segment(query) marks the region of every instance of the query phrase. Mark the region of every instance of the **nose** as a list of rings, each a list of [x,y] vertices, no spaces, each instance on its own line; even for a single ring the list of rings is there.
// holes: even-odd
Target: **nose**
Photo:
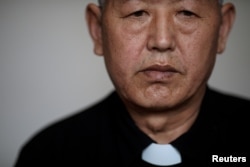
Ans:
[[[154,17],[154,18],[151,22],[149,30],[148,43],[148,49],[151,50],[162,52],[173,50],[175,47],[175,42],[174,25],[172,19],[166,16],[167,15],[162,15],[158,14],[158,15]]]

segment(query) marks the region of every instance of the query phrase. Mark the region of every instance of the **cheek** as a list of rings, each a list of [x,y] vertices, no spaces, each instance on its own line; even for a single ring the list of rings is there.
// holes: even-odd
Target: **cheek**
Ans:
[[[215,33],[210,33],[205,34],[198,31],[191,37],[193,38],[187,37],[181,40],[186,41],[186,44],[185,42],[181,51],[183,56],[183,63],[188,70],[189,75],[191,75],[190,79],[195,80],[207,80],[211,73],[215,62],[216,54],[217,48],[216,50],[217,45],[216,41],[216,37]]]
[[[119,85],[124,85],[131,81],[131,79],[138,69],[139,69],[142,57],[141,56],[144,48],[144,44],[145,40],[142,37],[142,35],[134,34],[128,32],[118,26],[108,26],[111,27],[116,27],[116,29],[114,29],[110,28],[105,34],[109,34],[109,36],[106,36],[104,41],[105,45],[104,52],[105,58],[105,62],[109,73],[114,83],[119,83]]]
[[[126,31],[122,29],[117,28],[117,29],[112,31],[112,33],[108,33],[113,35],[108,38],[107,44],[108,42],[109,44],[108,48],[109,52],[107,55],[111,58],[109,58],[112,63],[112,66],[117,66],[117,68],[122,70],[125,73],[129,72],[131,69],[132,71],[137,69],[139,65],[142,53],[145,47],[145,38],[144,40],[141,34],[131,34]]]

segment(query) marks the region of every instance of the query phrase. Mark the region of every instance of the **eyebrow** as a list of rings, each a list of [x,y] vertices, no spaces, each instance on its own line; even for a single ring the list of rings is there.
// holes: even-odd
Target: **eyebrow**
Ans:
[[[112,1],[113,5],[117,6],[115,5],[124,5],[131,2],[146,3],[152,2],[154,0],[114,0]],[[221,5],[223,4],[223,0],[165,0],[167,1],[167,3],[171,4],[175,4],[187,1],[195,2],[196,3],[201,2],[212,1],[217,2],[215,1],[219,2],[217,3]]]
[[[126,3],[135,1],[136,3],[136,1],[141,2],[147,2],[151,0],[114,0],[117,1],[119,3]],[[186,1],[184,0],[168,0],[170,3],[175,2],[177,3],[181,1]]]
[[[148,0],[119,0],[123,2],[136,1],[150,1]],[[175,2],[184,1],[182,0],[167,0],[170,1],[177,1]]]
[[[149,1],[147,0],[117,0],[115,1],[120,1],[121,3],[125,3],[131,1]],[[178,2],[183,1],[185,0],[168,0],[171,1]],[[218,0],[220,4],[223,4],[223,0]],[[98,0],[100,1],[102,0]]]

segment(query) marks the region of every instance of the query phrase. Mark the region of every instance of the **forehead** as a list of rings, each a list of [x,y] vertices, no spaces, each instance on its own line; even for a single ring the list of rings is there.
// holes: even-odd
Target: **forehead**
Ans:
[[[165,3],[174,4],[183,2],[188,3],[205,4],[212,3],[210,2],[218,3],[216,4],[222,3],[223,0],[106,0],[106,2],[109,2],[114,5],[121,5],[129,3],[153,3],[151,4],[163,2]]]
[[[198,10],[205,12],[205,11],[209,11],[209,13],[213,11],[216,11],[216,13],[221,10],[221,6],[219,2],[223,0],[105,0],[105,5],[104,9],[106,9],[104,13],[108,12],[108,13],[114,10],[118,12],[125,8],[128,9],[139,7],[145,6],[152,7],[156,5],[159,6],[171,8],[181,7],[183,8],[187,7],[188,8],[196,8],[196,10],[200,9]]]

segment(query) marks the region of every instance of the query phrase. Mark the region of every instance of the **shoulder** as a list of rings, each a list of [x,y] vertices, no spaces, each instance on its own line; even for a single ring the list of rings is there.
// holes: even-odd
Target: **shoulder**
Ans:
[[[117,98],[114,92],[108,96],[94,104],[70,116],[65,117],[65,118],[48,125],[35,135],[35,137],[39,137],[46,136],[46,137],[58,135],[70,135],[72,136],[81,134],[86,135],[94,135],[98,132],[98,128],[102,127],[108,120],[107,120],[112,113],[111,113],[113,105],[112,106],[113,101]],[[79,133],[79,131],[81,131],[84,130],[84,133]]]
[[[112,107],[108,105],[112,100],[111,94],[110,96],[106,97],[100,101],[71,115],[67,116],[66,117],[54,122],[54,123],[48,125],[40,131],[36,135],[50,134],[54,135],[56,131],[59,135],[74,135],[71,133],[75,133],[79,134],[78,131],[84,129],[85,132],[93,133],[100,126],[103,121],[100,120],[106,119],[110,109]],[[89,133],[84,133],[87,134]]]
[[[221,134],[227,133],[229,135],[236,134],[238,134],[234,136],[245,136],[246,134],[246,130],[248,130],[250,126],[249,115],[248,113],[250,109],[250,102],[248,99],[218,90],[212,89],[207,89],[207,91],[204,98],[201,110],[202,111],[201,115],[203,121],[207,120],[213,125],[215,125],[218,130],[221,131]]]
[[[248,113],[250,109],[250,101],[246,98],[229,93],[220,90],[212,89],[208,89],[208,90],[205,96],[203,106],[202,106],[204,111],[206,111],[206,116],[214,120],[219,124],[223,124],[234,129],[240,129],[249,127],[250,121],[248,121],[249,119],[249,115]]]
[[[46,126],[39,131],[30,138],[23,146],[21,150],[20,155],[18,159],[17,164],[27,163],[31,163],[34,161],[40,161],[44,159],[44,162],[54,162],[45,158],[54,158],[54,160],[59,159],[67,155],[67,159],[71,159],[71,157],[82,155],[83,156],[87,156],[96,150],[94,144],[99,142],[100,137],[104,130],[108,129],[107,126],[109,126],[112,115],[111,111],[113,103],[115,103],[117,96],[113,93],[102,100],[91,106],[70,116],[64,118]]]
[[[238,112],[238,113],[245,110],[249,110],[250,106],[250,99],[248,99],[244,97],[230,93],[219,90],[212,88],[214,89],[208,89],[205,99],[207,100],[209,105],[215,108],[225,111]]]
[[[205,134],[204,136],[210,135],[209,141],[205,140],[206,142],[210,142],[214,141],[214,145],[210,148],[215,148],[223,152],[233,153],[233,151],[240,152],[245,152],[249,143],[249,136],[247,132],[249,131],[250,123],[249,119],[250,101],[246,98],[241,97],[236,95],[219,90],[212,88],[214,89],[208,88],[203,101],[199,122],[199,126],[203,125],[200,132]],[[205,126],[209,129],[205,130],[207,131],[201,132]]]

